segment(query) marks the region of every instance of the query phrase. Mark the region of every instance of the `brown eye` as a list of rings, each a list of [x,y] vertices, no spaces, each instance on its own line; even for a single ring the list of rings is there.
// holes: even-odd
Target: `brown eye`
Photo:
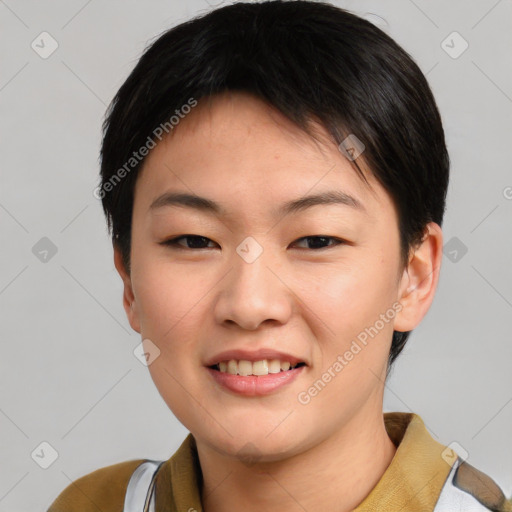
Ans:
[[[184,249],[203,249],[208,248],[207,246],[209,241],[213,243],[209,238],[197,235],[182,235],[162,242],[162,245],[164,245]],[[178,242],[182,240],[187,240],[184,245]]]
[[[301,238],[296,242],[305,241],[311,246],[305,248],[314,250],[318,249],[322,249],[338,245],[344,243],[343,240],[334,237],[318,235],[319,236],[309,236]],[[334,241],[334,244],[329,244],[329,241]]]

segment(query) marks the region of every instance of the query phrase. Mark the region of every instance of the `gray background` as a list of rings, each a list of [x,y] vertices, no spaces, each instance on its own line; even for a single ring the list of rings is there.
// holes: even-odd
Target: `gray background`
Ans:
[[[130,329],[123,310],[121,281],[116,273],[100,203],[92,194],[97,182],[100,127],[105,108],[149,41],[162,31],[223,2],[189,1],[0,1],[1,73],[0,305],[2,327],[0,369],[0,512],[44,510],[72,480],[103,466],[134,458],[168,459],[187,434],[160,397],[146,369],[132,353],[141,338]],[[452,171],[444,229],[446,244],[439,288],[431,311],[413,334],[386,387],[385,411],[413,411],[421,415],[433,436],[445,445],[457,441],[469,454],[468,461],[495,479],[509,497],[512,493],[512,349],[510,329],[512,314],[512,179],[510,151],[512,79],[510,62],[512,6],[510,0],[452,1],[393,0],[385,1],[334,1],[360,15],[378,14],[372,18],[414,57],[429,79],[443,116],[452,163]],[[31,48],[32,40],[47,52],[52,42],[40,32],[48,31],[60,46],[45,60]],[[39,466],[51,462],[51,449],[40,443],[48,442],[59,456],[46,470]],[[456,58],[464,42],[451,32],[457,31],[470,46]]]

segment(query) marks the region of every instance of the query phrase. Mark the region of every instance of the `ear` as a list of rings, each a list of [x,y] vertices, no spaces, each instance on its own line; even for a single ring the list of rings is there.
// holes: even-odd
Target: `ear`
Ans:
[[[137,332],[141,332],[140,324],[137,309],[137,305],[133,290],[130,276],[127,271],[123,262],[121,250],[114,244],[113,248],[114,250],[114,264],[123,282],[124,289],[123,294],[123,304],[127,317],[132,328]]]
[[[417,327],[429,309],[434,297],[439,277],[442,258],[443,237],[441,227],[437,224],[432,222],[426,225],[426,231],[422,241],[410,256],[408,264],[403,273],[400,284],[398,300],[402,308],[395,317],[394,330],[403,332],[410,331]]]

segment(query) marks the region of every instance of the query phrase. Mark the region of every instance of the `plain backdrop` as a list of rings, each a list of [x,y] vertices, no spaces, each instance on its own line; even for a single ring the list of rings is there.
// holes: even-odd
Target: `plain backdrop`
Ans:
[[[92,194],[97,183],[100,128],[106,107],[151,39],[164,30],[223,3],[203,0],[127,1],[70,0],[66,1],[0,0],[0,107],[1,111],[0,270],[1,355],[0,360],[0,512],[44,510],[71,481],[100,467],[135,458],[168,459],[188,433],[164,404],[144,365],[132,354],[141,337],[130,329],[122,307],[122,283],[115,269],[100,202]],[[389,34],[413,56],[431,84],[443,118],[452,164],[447,210],[444,224],[445,252],[438,291],[431,310],[412,335],[386,386],[385,411],[412,411],[421,415],[434,438],[447,445],[454,441],[468,453],[468,462],[491,476],[509,497],[512,492],[512,348],[511,339],[512,297],[512,193],[511,148],[512,77],[510,61],[512,6],[511,0],[450,1],[434,0],[342,1],[333,2],[371,20]]]

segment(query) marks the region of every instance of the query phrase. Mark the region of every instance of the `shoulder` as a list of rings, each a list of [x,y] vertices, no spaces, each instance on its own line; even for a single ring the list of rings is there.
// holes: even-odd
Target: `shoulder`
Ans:
[[[57,497],[50,507],[47,512],[96,512],[100,510],[106,512],[122,512],[127,485],[135,469],[147,459],[136,459],[115,464],[98,469],[79,478],[68,485]]]
[[[506,498],[500,487],[487,475],[458,457],[442,490],[436,507],[435,512],[440,512],[456,510],[488,511],[501,512],[512,512],[512,502]]]

